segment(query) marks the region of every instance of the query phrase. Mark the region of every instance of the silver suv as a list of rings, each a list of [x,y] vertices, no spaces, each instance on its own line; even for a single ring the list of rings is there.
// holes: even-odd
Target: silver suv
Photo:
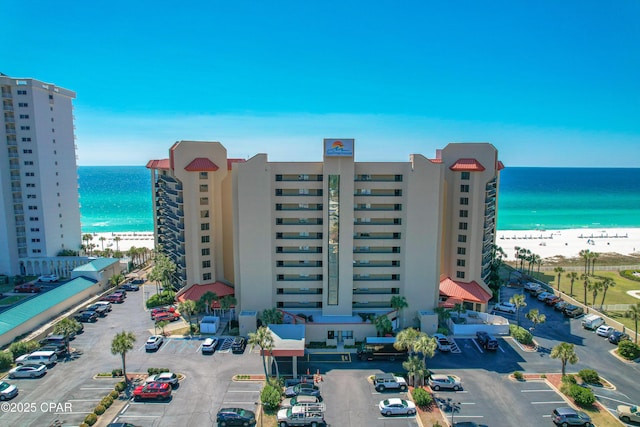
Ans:
[[[395,376],[392,374],[376,374],[373,381],[376,391],[381,392],[387,389],[398,389],[401,391],[406,391],[408,387],[406,382],[404,378]]]
[[[583,426],[587,427],[592,426],[591,419],[587,414],[581,411],[577,411],[572,408],[568,407],[561,407],[553,410],[552,415],[552,420],[556,425],[560,425],[564,427],[571,426]]]

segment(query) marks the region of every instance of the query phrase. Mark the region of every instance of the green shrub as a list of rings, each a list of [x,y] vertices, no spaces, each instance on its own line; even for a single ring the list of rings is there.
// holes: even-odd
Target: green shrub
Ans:
[[[79,427],[89,427],[89,425],[84,422],[80,424]]]
[[[584,407],[590,407],[594,404],[595,400],[595,396],[592,390],[583,387],[575,384],[570,386],[568,394],[571,398],[573,398],[577,405]]]
[[[93,426],[97,421],[97,415],[94,413],[89,413],[85,418],[84,423],[85,423],[89,426]]]
[[[102,415],[106,410],[106,408],[101,404],[100,404],[95,407],[94,412],[97,415]]]
[[[279,405],[281,401],[281,389],[268,384],[267,383],[262,390],[260,395],[261,401],[265,409],[270,410],[275,410]]]
[[[426,407],[430,406],[433,402],[433,398],[431,394],[422,388],[415,388],[412,392],[412,397],[416,405],[420,407]]]
[[[112,399],[113,400],[117,399],[119,396],[119,392],[115,390],[114,390],[110,392],[109,395]]]
[[[600,383],[600,378],[598,374],[595,370],[591,369],[584,369],[578,372],[578,376],[583,380],[583,382],[591,384],[596,384]]]
[[[521,327],[514,325],[510,325],[510,334],[519,342],[527,345],[532,344],[533,340],[532,334],[527,330]]]
[[[0,351],[0,369],[7,369],[11,367],[14,361],[14,359],[13,354],[9,351]]]
[[[113,369],[111,373],[113,377],[123,376],[123,372],[122,369],[118,368],[117,369]]]
[[[640,357],[640,347],[631,341],[627,340],[619,341],[618,348],[618,354],[628,360],[633,360]]]
[[[149,375],[153,375],[162,373],[166,372],[170,372],[169,368],[148,368],[148,373]]]
[[[520,381],[523,380],[524,377],[522,373],[523,372],[517,371],[516,370],[513,374],[513,375],[515,379]]]
[[[25,342],[21,341],[19,342],[15,342],[10,345],[8,349],[13,355],[14,359],[21,356],[32,352],[36,350],[40,347],[39,343],[35,341],[29,341]]]
[[[100,405],[104,406],[105,408],[109,408],[113,403],[114,399],[109,395],[108,395],[101,400]]]
[[[571,385],[577,384],[577,381],[574,375],[566,375],[561,379],[563,383]]]
[[[637,272],[637,270],[623,270],[618,273],[621,275],[621,276],[627,279],[635,281],[640,281],[640,277],[639,277],[633,274]]]
[[[123,381],[121,381],[116,384],[114,388],[116,392],[120,393],[126,389],[126,383]]]
[[[157,294],[152,295],[146,303],[147,308],[151,308],[160,306],[174,304],[175,302],[175,292],[166,290],[168,291],[163,291]]]

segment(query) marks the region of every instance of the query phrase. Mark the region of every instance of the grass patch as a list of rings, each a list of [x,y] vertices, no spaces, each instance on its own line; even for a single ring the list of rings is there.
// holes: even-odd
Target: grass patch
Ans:
[[[0,300],[0,305],[11,305],[16,303],[31,296],[32,294],[27,295],[18,295],[8,296],[1,299]]]

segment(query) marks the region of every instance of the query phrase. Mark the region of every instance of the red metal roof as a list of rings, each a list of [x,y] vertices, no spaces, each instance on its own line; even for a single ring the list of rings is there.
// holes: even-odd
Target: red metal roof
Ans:
[[[207,171],[216,171],[220,168],[217,165],[207,158],[199,157],[190,162],[185,168],[186,171],[194,172]]]
[[[453,171],[483,171],[486,169],[476,159],[468,158],[463,158],[458,160],[449,168]]]
[[[504,166],[503,162],[498,160],[497,169],[499,171],[504,169],[505,168],[505,164]]]
[[[449,299],[461,300],[486,304],[492,296],[488,293],[475,281],[469,282],[457,282],[448,277],[440,281],[439,290],[441,295],[449,297]]]
[[[170,168],[169,159],[160,159],[158,160],[151,160],[147,163],[146,168],[151,169],[158,169],[169,170]]]
[[[229,295],[234,295],[235,291],[233,287],[221,282],[213,282],[215,283],[203,284],[192,284],[189,288],[180,290],[176,296],[176,301],[182,302],[189,300],[197,301],[207,292],[213,292],[220,298]],[[211,306],[213,308],[221,308],[221,307],[218,301],[214,301]]]
[[[231,170],[232,168],[233,163],[244,163],[246,160],[238,158],[231,158],[227,159],[227,166],[228,170]]]

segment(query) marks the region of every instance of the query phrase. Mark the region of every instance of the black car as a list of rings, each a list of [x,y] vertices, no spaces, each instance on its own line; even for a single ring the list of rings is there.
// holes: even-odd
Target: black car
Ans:
[[[564,310],[564,312],[565,316],[573,318],[580,316],[580,315],[584,314],[584,312],[583,308],[578,306],[572,305],[567,305]]]
[[[621,341],[630,339],[630,337],[628,334],[618,331],[614,331],[608,338],[609,342],[614,344],[618,344]]]
[[[121,290],[128,291],[139,291],[139,287],[137,284],[129,283],[124,283],[120,288]]]
[[[48,344],[39,348],[38,351],[53,351],[59,359],[67,354],[67,346],[64,344]]]
[[[101,317],[105,317],[108,314],[109,310],[108,306],[100,304],[93,304],[86,307],[86,310],[95,312],[97,316]]]
[[[231,345],[231,349],[232,353],[237,354],[242,354],[244,351],[246,347],[247,342],[245,338],[240,336],[234,338],[233,342]]]
[[[218,426],[244,426],[255,425],[256,423],[255,413],[253,411],[247,410],[240,408],[223,408],[218,411],[217,416],[217,422]]]
[[[131,284],[136,285],[141,285],[145,283],[145,279],[141,278],[142,279],[135,279],[131,281]]]
[[[487,350],[497,350],[499,346],[498,341],[491,335],[484,331],[479,331],[476,333],[476,337],[480,345]]]
[[[95,322],[99,319],[96,313],[97,312],[85,310],[87,311],[82,311],[78,313],[73,317],[80,322]]]

